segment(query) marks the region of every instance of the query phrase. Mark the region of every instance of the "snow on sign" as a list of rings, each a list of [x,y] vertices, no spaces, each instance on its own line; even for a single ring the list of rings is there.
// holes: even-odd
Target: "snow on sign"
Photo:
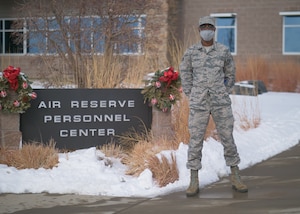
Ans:
[[[31,101],[31,107],[23,114],[21,114],[20,128],[23,142],[31,142],[33,141],[47,143],[50,139],[54,139],[57,148],[66,149],[76,149],[87,148],[96,146],[111,142],[113,137],[117,142],[117,137],[128,132],[133,131],[140,132],[150,128],[152,119],[151,108],[146,104],[144,104],[143,96],[140,89],[35,89],[34,91],[38,94],[37,99]]]

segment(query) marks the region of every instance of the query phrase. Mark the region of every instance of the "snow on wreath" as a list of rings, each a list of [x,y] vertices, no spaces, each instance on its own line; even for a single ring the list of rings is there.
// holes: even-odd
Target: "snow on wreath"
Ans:
[[[8,66],[4,71],[0,73],[0,112],[11,113],[24,113],[30,106],[30,100],[36,98],[37,94],[35,93],[30,85],[30,82],[25,74],[21,72],[19,67]]]
[[[152,74],[151,75],[151,79],[148,84],[141,92],[144,96],[144,101],[149,103],[164,112],[168,112],[176,102],[181,99],[182,88],[181,87],[181,82],[179,72],[175,71],[173,67],[170,67],[163,70],[159,70]]]

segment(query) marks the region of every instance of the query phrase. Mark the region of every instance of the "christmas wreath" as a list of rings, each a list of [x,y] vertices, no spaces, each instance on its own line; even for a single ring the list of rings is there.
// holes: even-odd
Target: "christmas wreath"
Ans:
[[[148,85],[143,89],[141,93],[144,95],[144,102],[148,102],[153,106],[154,106],[164,112],[165,112],[169,111],[172,107],[172,105],[176,103],[176,101],[180,100],[182,91],[180,78],[179,73],[175,71],[173,67],[170,67],[163,70],[159,70],[154,73]]]
[[[20,72],[20,68],[17,68],[12,66],[8,66],[4,71],[0,73],[0,111],[7,113],[24,113],[30,106],[30,100],[36,98],[37,94],[35,93],[30,85],[30,82],[25,74]]]

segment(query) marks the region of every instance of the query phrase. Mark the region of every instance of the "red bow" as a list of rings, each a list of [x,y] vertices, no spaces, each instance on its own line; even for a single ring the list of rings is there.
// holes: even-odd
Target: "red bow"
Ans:
[[[159,81],[164,82],[168,83],[167,84],[167,86],[168,88],[173,80],[177,80],[178,78],[178,72],[175,72],[173,67],[169,67],[168,70],[164,71],[163,76],[162,75],[159,79]]]
[[[8,68],[6,68],[3,72],[3,76],[7,79],[10,84],[10,88],[14,90],[15,91],[17,90],[19,86],[18,81],[18,77],[20,73],[20,67],[16,68],[12,66],[8,66]]]

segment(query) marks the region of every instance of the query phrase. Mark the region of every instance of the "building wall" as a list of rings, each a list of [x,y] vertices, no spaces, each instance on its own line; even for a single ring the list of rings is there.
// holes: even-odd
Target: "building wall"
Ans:
[[[146,34],[148,41],[145,47],[145,54],[154,59],[153,68],[148,69],[151,71],[168,66],[168,62],[173,63],[170,59],[170,54],[167,53],[170,48],[170,39],[174,36],[183,42],[185,47],[199,40],[199,35],[197,30],[199,17],[209,15],[212,13],[237,13],[237,53],[234,57],[240,60],[244,60],[250,57],[255,56],[263,57],[272,60],[285,60],[290,59],[300,62],[300,55],[282,55],[282,23],[283,19],[279,12],[290,11],[300,11],[300,0],[229,0],[225,1],[213,0],[154,0],[157,6],[147,12],[147,17]],[[13,65],[21,67],[24,72],[31,78],[35,78],[42,69],[36,69],[38,64],[40,66],[43,61],[34,56],[14,55],[7,55],[5,56],[0,56],[0,68],[3,69],[8,65]],[[0,0],[0,18],[7,18],[16,17],[17,10],[14,8],[18,5],[14,1]]]
[[[8,0],[0,0],[0,17],[3,18],[10,18],[15,17],[16,13],[15,6],[16,5],[14,1]]]
[[[283,18],[278,12],[295,11],[300,11],[300,0],[230,0],[226,1],[212,0],[185,0],[183,6],[183,14],[184,24],[178,28],[182,29],[180,38],[184,40],[188,40],[189,36],[197,30],[199,17],[210,15],[212,13],[237,13],[237,53],[235,57],[242,60],[250,56],[260,56],[268,59],[281,60],[290,59],[300,61],[300,55],[282,55],[282,28]]]
[[[166,0],[154,0],[156,7],[154,7],[147,12],[147,17],[145,33],[146,33],[146,37],[145,54],[153,58],[154,64],[164,69],[167,65],[167,52],[168,30],[168,15],[169,5]],[[155,71],[160,68],[150,68]]]
[[[147,11],[147,19],[145,32],[146,34],[145,55],[153,60],[153,68],[149,68],[149,72],[153,72],[160,68],[164,68],[168,66],[167,52],[168,30],[168,15],[169,7],[168,0],[152,0],[154,6]],[[30,79],[40,78],[41,77],[40,73],[44,71],[45,67],[42,65],[44,61],[42,57],[31,55],[13,54],[8,55],[0,55],[0,69],[2,70],[10,65],[21,67],[22,71],[28,75]],[[17,10],[18,6],[17,2],[22,0],[0,0],[0,18],[14,18],[18,17]],[[137,60],[137,56],[133,56],[133,60]],[[128,58],[127,56],[122,58]]]

